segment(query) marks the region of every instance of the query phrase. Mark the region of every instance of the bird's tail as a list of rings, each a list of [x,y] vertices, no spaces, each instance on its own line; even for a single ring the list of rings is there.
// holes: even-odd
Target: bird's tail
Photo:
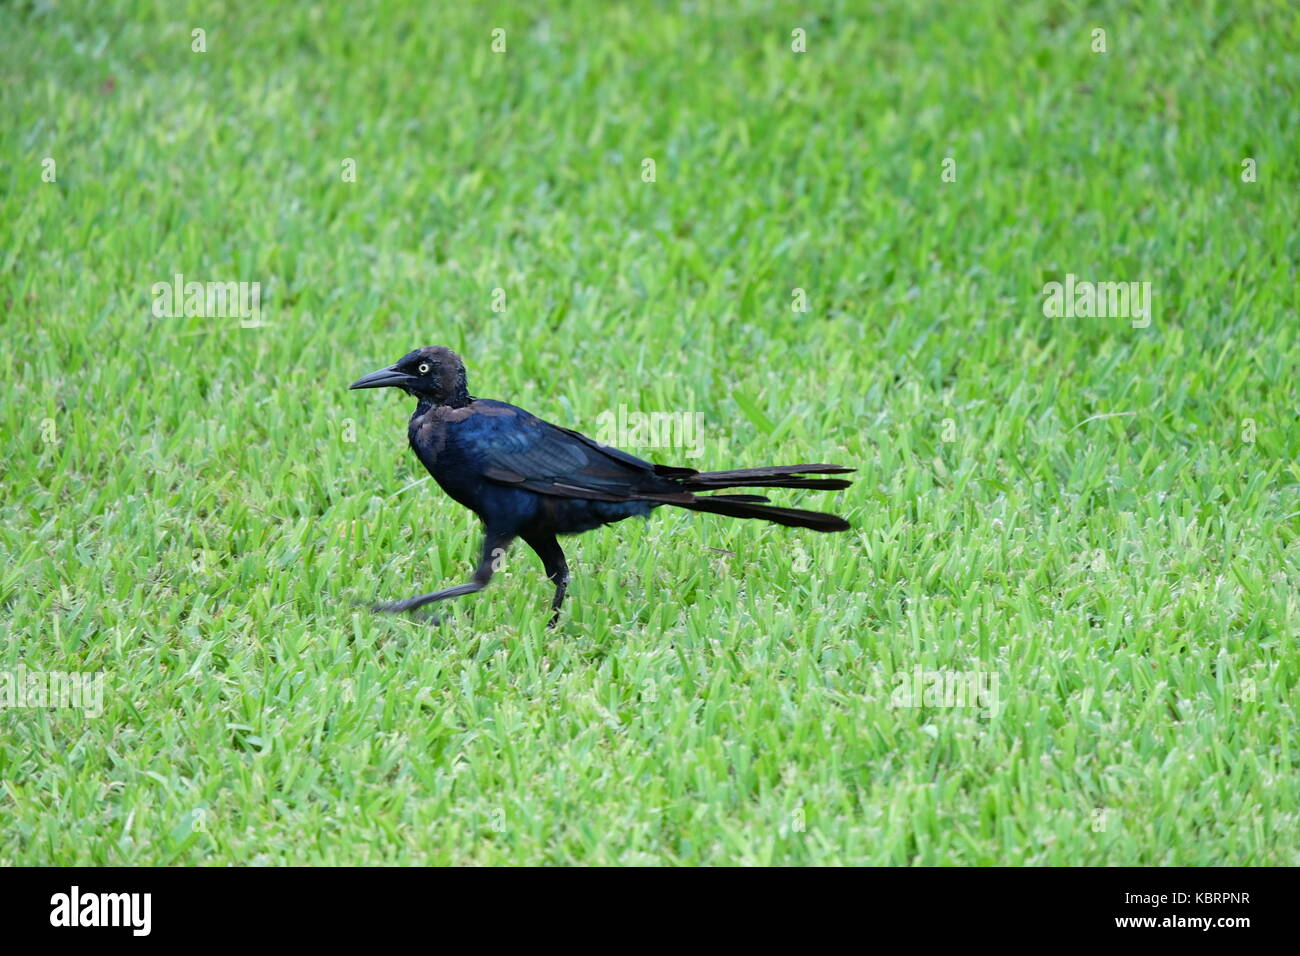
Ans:
[[[701,491],[739,487],[766,487],[835,490],[849,487],[852,483],[846,479],[811,478],[802,476],[809,474],[839,474],[852,473],[854,469],[826,464],[803,464],[791,466],[772,466],[693,474],[682,480],[683,487],[692,491]]]
[[[740,487],[764,487],[836,490],[849,487],[851,482],[845,479],[803,477],[807,475],[851,473],[854,469],[824,464],[804,464],[792,466],[774,466],[680,475],[679,479],[684,490],[694,492]],[[740,518],[757,518],[786,526],[806,528],[822,532],[850,531],[850,524],[838,515],[767,505],[768,499],[758,495],[721,495],[703,496],[693,495],[689,498],[674,496],[664,502],[688,509]]]
[[[758,518],[781,525],[806,528],[821,532],[834,532],[850,530],[851,526],[845,519],[832,514],[766,505],[738,499],[751,496],[725,496],[698,496],[688,501],[672,501],[668,503],[690,510],[719,514],[739,518]]]

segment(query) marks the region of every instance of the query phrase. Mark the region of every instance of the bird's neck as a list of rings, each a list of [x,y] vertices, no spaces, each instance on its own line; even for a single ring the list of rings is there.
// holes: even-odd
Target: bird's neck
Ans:
[[[409,392],[412,396],[417,398],[417,415],[431,408],[439,407],[462,408],[471,404],[475,399],[463,387],[437,400],[426,394],[414,391]]]
[[[474,398],[470,395],[464,386],[460,386],[445,398],[440,404],[447,407],[460,408],[467,406],[473,402]]]
[[[412,418],[418,418],[427,414],[435,409],[444,408],[458,409],[467,407],[475,401],[474,397],[466,393],[439,401],[423,395],[416,395],[417,405]]]

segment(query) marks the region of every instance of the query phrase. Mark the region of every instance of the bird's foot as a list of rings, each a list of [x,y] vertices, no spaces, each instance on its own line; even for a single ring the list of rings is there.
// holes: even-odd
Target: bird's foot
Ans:
[[[378,613],[399,613],[417,610],[428,602],[423,595],[397,601],[376,603],[369,606],[372,611]]]
[[[412,613],[413,618],[421,623],[436,626],[442,623],[442,618],[431,611],[416,613],[428,601],[420,599],[425,596],[418,596],[400,601],[376,603],[369,605],[371,611],[377,613],[400,613],[407,612]]]

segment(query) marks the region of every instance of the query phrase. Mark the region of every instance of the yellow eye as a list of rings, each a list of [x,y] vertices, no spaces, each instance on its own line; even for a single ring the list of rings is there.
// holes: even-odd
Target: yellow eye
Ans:
[[[423,363],[418,366],[418,371],[421,375],[426,374],[430,371],[430,365],[427,363]]]

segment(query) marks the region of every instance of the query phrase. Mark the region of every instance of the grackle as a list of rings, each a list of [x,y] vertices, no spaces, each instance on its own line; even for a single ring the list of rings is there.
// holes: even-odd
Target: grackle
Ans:
[[[764,496],[747,494],[703,495],[697,493],[739,487],[842,489],[851,484],[845,479],[804,476],[849,473],[855,469],[823,464],[763,467],[703,473],[687,468],[656,465],[540,419],[508,403],[470,396],[462,358],[448,348],[436,346],[413,350],[396,363],[358,379],[350,389],[397,387],[418,401],[408,425],[408,441],[421,462],[448,495],[477,514],[486,529],[480,558],[471,582],[375,607],[378,611],[401,612],[484,589],[509,544],[519,536],[537,553],[555,589],[549,626],[555,626],[569,581],[568,568],[556,535],[581,533],[632,516],[645,516],[661,504],[741,518],[759,518],[783,525],[828,532],[849,530],[849,523],[836,515],[772,506]]]

